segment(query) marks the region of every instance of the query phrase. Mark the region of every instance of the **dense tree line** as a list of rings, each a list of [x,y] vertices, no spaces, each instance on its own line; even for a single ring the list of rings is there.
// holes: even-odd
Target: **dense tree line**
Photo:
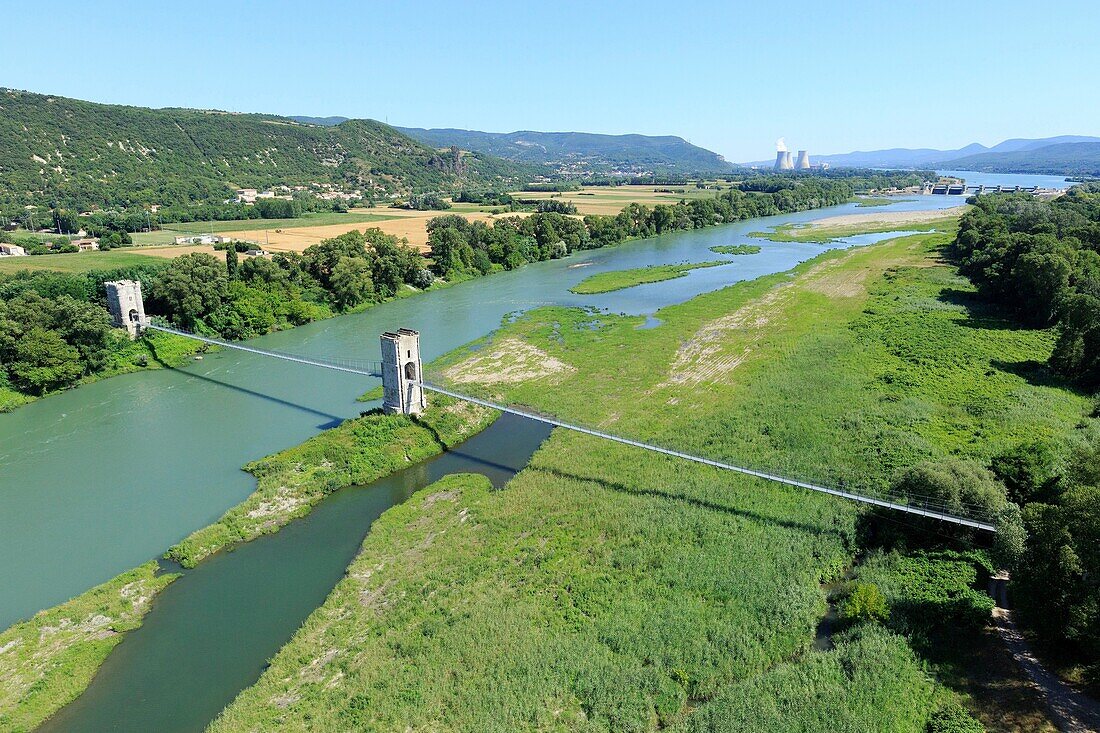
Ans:
[[[1024,549],[1014,572],[1015,596],[1024,618],[1043,640],[1086,664],[1089,682],[1100,686],[1100,438],[1094,438],[1076,449],[1063,465],[1057,465],[1058,457],[1041,444],[1026,445],[1021,452],[1026,460],[1020,461],[1022,484],[1036,499],[1024,505],[1023,518],[1026,535]]]
[[[183,328],[231,339],[242,339],[328,317],[392,297],[405,283],[421,288],[430,286],[433,278],[421,256],[403,241],[372,228],[363,233],[354,231],[307,248],[304,252],[240,259],[235,248],[226,249],[226,263],[206,253],[189,254],[161,264],[82,274],[25,271],[0,278],[0,384],[33,396],[68,386],[85,377],[103,371],[114,358],[130,347],[125,334],[111,327],[106,308],[104,281],[133,278],[142,281],[147,312]]]
[[[953,249],[963,272],[970,277],[984,296],[1012,310],[1024,322],[1037,327],[1056,327],[1058,334],[1049,365],[1088,390],[1100,386],[1100,184],[1079,185],[1055,201],[1038,201],[1028,194],[986,195],[973,200],[974,208],[964,216]],[[1008,499],[1021,508],[1007,534],[1016,598],[1023,618],[1045,643],[1085,663],[1092,682],[1100,685],[1100,436],[1092,435],[1068,452],[1040,441],[1023,444],[994,459],[991,468],[1006,485]]]
[[[455,203],[472,203],[493,206],[507,206],[513,202],[513,198],[508,192],[492,191],[473,191],[464,189],[455,195],[453,199]]]
[[[227,260],[224,264],[211,255],[197,253],[176,258],[148,287],[147,310],[154,315],[161,315],[182,328],[212,333],[231,339],[247,338],[274,330],[299,325],[394,296],[405,283],[424,288],[432,283],[421,256],[401,240],[371,228],[364,233],[353,231],[310,247],[302,253],[278,253],[271,258],[255,257],[239,260],[236,248],[227,248]]]
[[[1066,195],[1052,201],[1039,201],[1026,194],[981,196],[974,200],[975,207],[963,216],[954,247],[962,272],[970,277],[983,295],[1012,309],[1026,322],[1039,327],[1056,326],[1060,333],[1049,363],[1060,373],[1088,389],[1100,386],[1100,184],[1088,184],[1072,188]]]
[[[98,273],[74,274],[45,271],[25,271],[0,278],[0,387],[7,387],[26,394],[36,395],[70,385],[82,378],[107,369],[114,357],[126,349],[129,343],[124,333],[112,327],[105,306],[103,282],[116,279],[154,280],[166,265],[149,267],[137,267]]]
[[[516,268],[527,262],[563,257],[572,252],[615,244],[633,238],[647,237],[678,230],[695,229],[757,217],[798,211],[843,203],[852,197],[853,182],[815,177],[757,177],[708,199],[697,199],[653,207],[632,203],[615,216],[587,215],[580,219],[553,211],[538,212],[524,218],[510,217],[497,220],[492,226],[454,216],[437,217],[428,224],[433,269],[437,274],[452,279],[486,274],[495,270]]]

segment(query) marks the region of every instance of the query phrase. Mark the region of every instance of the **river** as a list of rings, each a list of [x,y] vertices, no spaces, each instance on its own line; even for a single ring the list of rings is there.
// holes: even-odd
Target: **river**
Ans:
[[[266,537],[212,557],[161,592],[143,627],[129,633],[103,664],[88,690],[38,730],[71,732],[152,731],[167,733],[201,730],[243,689],[257,680],[269,660],[340,580],[373,521],[390,506],[403,501],[415,491],[449,474],[467,472],[484,473],[498,489],[527,464],[532,453],[550,433],[549,426],[506,415],[485,431],[448,452],[365,486],[349,487],[326,498],[309,515]]]

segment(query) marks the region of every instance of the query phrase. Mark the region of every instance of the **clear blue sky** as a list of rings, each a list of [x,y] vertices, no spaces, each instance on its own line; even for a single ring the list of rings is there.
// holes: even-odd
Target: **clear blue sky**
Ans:
[[[775,139],[783,135],[791,147],[826,153],[887,147],[957,147],[975,140],[990,145],[1005,138],[1100,133],[1100,96],[1095,75],[1100,66],[1100,4],[1089,2],[745,2],[388,2],[342,1],[135,2],[41,1],[8,4],[0,48],[0,85],[103,102],[326,116],[371,117],[399,125],[508,131],[524,129],[679,135],[737,161],[772,158]]]

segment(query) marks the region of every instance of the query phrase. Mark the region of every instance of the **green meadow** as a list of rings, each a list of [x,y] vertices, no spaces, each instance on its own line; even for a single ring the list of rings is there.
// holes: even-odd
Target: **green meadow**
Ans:
[[[50,270],[71,273],[82,273],[98,270],[109,270],[147,264],[156,264],[165,262],[162,258],[137,253],[130,250],[114,250],[59,254],[50,254],[19,257],[0,257],[0,274],[9,274],[23,270]]]
[[[852,504],[558,430],[505,490],[493,493],[481,477],[450,477],[387,512],[373,527],[347,576],[279,654],[255,686],[243,692],[212,726],[213,731],[367,729],[653,731],[880,731],[975,730],[960,702],[980,715],[986,689],[950,678],[946,688],[910,626],[901,623],[917,601],[934,610],[944,596],[978,599],[987,563],[982,555],[886,555],[862,568],[867,514]],[[874,247],[826,253],[792,272],[741,283],[659,311],[660,327],[638,330],[644,319],[563,308],[539,308],[505,324],[498,332],[431,365],[432,379],[460,374],[466,362],[523,341],[526,381],[464,382],[461,388],[629,436],[837,485],[873,488],[887,484],[899,470],[922,460],[965,455],[979,460],[1036,436],[1068,442],[1088,419],[1089,399],[1028,366],[1046,359],[1054,339],[1050,331],[1018,329],[975,299],[972,287],[937,256],[950,233],[903,237]],[[814,647],[815,630],[827,607],[824,583],[855,573],[884,588],[887,620],[858,622],[836,630],[823,651]],[[902,585],[908,576],[922,579],[910,593]]]
[[[221,221],[183,222],[163,225],[164,230],[182,233],[225,233],[263,229],[270,230],[344,224],[353,224],[375,222],[393,219],[394,215],[381,213],[350,212],[346,213],[332,212],[307,212],[296,218],[274,219],[248,219]]]

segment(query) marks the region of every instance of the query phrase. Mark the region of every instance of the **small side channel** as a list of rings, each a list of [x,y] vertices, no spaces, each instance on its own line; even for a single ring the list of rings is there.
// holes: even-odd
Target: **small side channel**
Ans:
[[[373,483],[340,490],[324,500],[307,516],[274,533],[209,559],[165,589],[139,629],[134,631],[112,652],[86,692],[40,727],[40,731],[90,732],[123,731],[193,732],[203,730],[238,693],[258,680],[267,663],[329,594],[358,550],[373,521],[387,509],[406,500],[413,493],[448,474],[470,472],[485,474],[498,489],[526,465],[534,452],[549,435],[549,426],[505,414],[486,430],[448,452]]]

